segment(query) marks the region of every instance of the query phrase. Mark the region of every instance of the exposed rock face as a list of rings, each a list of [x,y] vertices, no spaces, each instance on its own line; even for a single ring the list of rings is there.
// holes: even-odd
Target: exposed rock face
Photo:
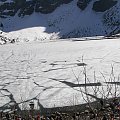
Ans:
[[[92,0],[78,0],[77,5],[81,10],[84,10],[91,1]]]
[[[97,12],[103,12],[109,9],[115,5],[116,3],[117,5],[117,1],[109,0],[101,0],[94,2],[93,6],[93,10]]]
[[[73,0],[58,0],[60,1],[56,0],[51,0],[53,1],[47,0],[40,0],[42,1],[38,0],[36,1],[35,12],[40,12],[45,14],[53,12],[57,7],[63,4],[66,4],[72,1]]]
[[[8,18],[6,19],[1,19],[4,21],[0,21],[1,22],[3,23],[2,31],[7,32],[19,30],[25,28],[37,27],[42,25],[42,26],[46,28],[44,33],[47,34],[52,33],[50,39],[51,39],[56,35],[58,38],[83,37],[99,35],[107,35],[110,33],[118,33],[120,29],[120,4],[119,6],[120,2],[119,0],[0,0],[0,18]],[[50,14],[45,21],[43,16],[47,16],[45,15],[37,14],[37,16],[41,19],[43,19],[41,21],[37,21],[35,16],[33,20],[37,22],[33,22],[32,26],[31,23],[26,24],[27,23],[25,20],[25,24],[20,24],[22,25],[17,26],[18,22],[14,22],[14,18],[10,18],[8,17],[17,15],[15,16],[23,17],[27,15],[31,15],[31,17],[33,13],[39,13],[46,14],[52,13],[52,18]],[[56,11],[54,11],[54,10],[59,7],[61,8]],[[100,14],[96,14],[96,12],[101,12]],[[62,4],[68,4],[63,6],[62,5]],[[42,23],[43,20],[45,24]],[[90,25],[89,21],[91,21]],[[54,33],[56,34],[54,35],[52,34]],[[59,33],[60,34],[57,34],[55,33]],[[79,17],[78,18],[78,19],[75,18]],[[24,23],[24,18],[23,21]]]
[[[115,34],[116,34],[120,33],[120,2],[118,2],[118,4],[113,7],[109,10],[106,11],[103,16],[103,21],[104,25],[112,29],[113,30],[110,35]]]
[[[13,0],[9,1],[5,0],[0,0],[0,17],[4,17],[3,18],[10,16],[14,16],[18,11],[18,15],[19,17],[21,16],[30,15],[34,12],[39,12],[43,14],[47,14],[52,12],[58,7],[63,4],[66,4],[74,0],[27,0],[29,1],[25,0]],[[108,0],[100,0],[95,2],[94,2],[93,6],[93,10],[97,12],[103,12],[109,9],[114,6],[117,2],[118,1]],[[78,0],[77,5],[81,10],[84,10],[92,0]]]
[[[5,3],[1,5],[0,8],[0,17],[10,16],[14,16],[18,9],[17,8],[16,4],[14,3]]]
[[[34,12],[39,12],[45,14],[51,13],[52,12],[59,6],[63,4],[66,4],[72,1],[73,0],[58,0],[60,1],[54,0],[28,0],[30,1],[22,0],[13,0],[10,2],[5,1],[7,0],[1,0],[0,11],[0,17],[14,16],[18,11],[19,10],[18,16],[21,16],[30,15]]]
[[[34,11],[35,2],[33,1],[26,1],[28,2],[24,2],[21,4],[19,10],[21,11],[18,13],[18,17],[19,16],[31,15]]]

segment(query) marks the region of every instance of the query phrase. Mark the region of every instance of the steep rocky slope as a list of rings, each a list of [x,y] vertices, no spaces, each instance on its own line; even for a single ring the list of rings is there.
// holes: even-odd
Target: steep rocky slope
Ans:
[[[18,11],[18,16],[21,16],[30,15],[34,12],[39,12],[45,14],[51,13],[52,12],[58,7],[62,4],[66,4],[72,1],[73,0],[58,0],[60,1],[56,0],[26,0],[28,1],[24,0],[2,0],[1,3],[2,3],[0,7],[1,17],[14,16]]]
[[[4,27],[0,28],[5,32],[9,34],[8,35],[18,39],[20,36],[23,41],[35,40],[43,40],[47,39],[66,38],[78,37],[97,36],[110,36],[108,35],[119,33],[120,29],[120,1],[118,0],[0,0],[0,14],[1,22],[3,23]]]
[[[67,4],[71,2],[72,1],[74,0],[58,0],[60,1],[56,0],[0,0],[1,5],[0,6],[0,15],[1,17],[14,16],[18,11],[18,16],[21,16],[30,15],[34,12],[39,12],[45,14],[51,13],[52,12],[58,7],[63,4]],[[97,12],[103,12],[109,9],[115,5],[117,4],[117,0],[113,1],[115,0],[98,0],[100,1],[95,1],[93,5],[93,10]],[[92,0],[79,0],[77,1],[77,5],[81,10],[85,10],[85,9],[89,4]]]

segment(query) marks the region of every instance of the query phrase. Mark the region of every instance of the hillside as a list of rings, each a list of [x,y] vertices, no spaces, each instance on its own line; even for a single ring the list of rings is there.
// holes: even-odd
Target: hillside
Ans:
[[[0,28],[4,33],[3,32],[4,35],[9,37],[10,38],[15,38],[16,41],[36,41],[51,40],[61,38],[77,38],[81,37],[100,36],[108,36],[114,34],[119,33],[120,29],[120,1],[118,0],[68,0],[66,1],[62,0],[56,1],[58,0],[0,0],[0,19],[4,27]]]

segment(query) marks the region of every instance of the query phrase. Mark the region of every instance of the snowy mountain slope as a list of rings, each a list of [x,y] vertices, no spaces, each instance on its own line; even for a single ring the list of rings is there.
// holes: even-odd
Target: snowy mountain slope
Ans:
[[[40,41],[43,40],[47,40],[59,38],[71,38],[75,37],[96,36],[101,36],[108,35],[112,33],[116,34],[117,33],[119,32],[120,28],[120,9],[120,1],[114,0],[118,2],[112,6],[108,6],[111,7],[103,12],[97,12],[95,8],[93,10],[93,7],[96,2],[96,0],[86,1],[82,3],[82,0],[71,0],[73,1],[69,1],[69,3],[62,4],[60,3],[56,9],[51,12],[47,14],[44,14],[40,12],[34,12],[30,15],[18,16],[19,12],[18,10],[14,17],[13,15],[11,18],[8,14],[7,18],[1,18],[1,22],[2,22],[4,26],[3,30],[7,36],[11,38],[11,37],[16,39],[16,41],[30,41],[36,40]],[[78,4],[78,2],[83,5],[86,4],[86,6],[84,10],[79,8],[81,8]],[[107,3],[111,3],[112,0],[108,0],[110,1]]]
[[[4,109],[9,108],[17,102],[22,110],[23,109],[21,104],[28,105],[29,101],[33,100],[34,102],[39,100],[40,104],[45,107],[64,106],[70,105],[81,104],[86,102],[81,95],[80,89],[85,92],[84,85],[85,81],[84,70],[83,64],[86,66],[87,80],[87,89],[92,96],[96,92],[92,90],[98,86],[99,90],[95,96],[104,98],[104,95],[108,94],[108,85],[104,82],[113,82],[110,86],[112,94],[109,94],[108,97],[112,97],[115,96],[115,92],[114,82],[118,83],[116,86],[117,90],[116,95],[120,96],[119,95],[120,87],[119,88],[120,60],[120,52],[119,54],[120,46],[120,39],[115,39],[111,40],[105,39],[107,40],[101,40],[74,42],[70,40],[65,41],[42,43],[35,42],[23,44],[12,44],[0,46],[0,102],[0,109]],[[89,100],[93,101],[96,99],[91,99]],[[28,103],[24,103],[24,101],[28,101]],[[114,69],[112,71],[112,65]],[[37,107],[37,101],[36,103],[36,109]],[[75,78],[78,77],[78,80]],[[85,98],[85,94],[83,95]]]

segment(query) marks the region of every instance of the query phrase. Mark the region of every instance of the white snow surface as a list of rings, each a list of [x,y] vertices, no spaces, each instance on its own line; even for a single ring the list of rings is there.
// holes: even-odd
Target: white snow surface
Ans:
[[[86,64],[87,83],[95,83],[99,82],[103,85],[99,87],[99,90],[96,95],[98,97],[104,97],[108,92],[108,87],[105,82],[113,81],[109,78],[114,79],[114,82],[120,82],[119,78],[120,70],[120,39],[107,39],[99,40],[77,41],[73,41],[73,39],[66,39],[66,41],[46,42],[42,43],[38,42],[21,43],[15,44],[11,44],[0,46],[0,107],[10,102],[11,100],[9,97],[10,94],[12,94],[15,101],[19,103],[23,101],[32,99],[32,98],[36,97],[44,107],[67,106],[81,104],[87,102],[83,99],[83,95],[86,100],[85,94],[82,95],[79,87],[72,87],[62,82],[64,81],[69,82],[75,84],[85,84],[85,78],[83,72],[85,69],[84,67],[78,65],[84,62]],[[93,90],[94,86],[92,87],[87,87],[88,93],[94,95],[95,93]],[[115,88],[111,84],[112,90],[111,88],[112,93],[107,97],[111,97],[115,96]],[[119,95],[120,87],[117,85],[117,91],[116,95],[120,96]],[[85,92],[85,88],[81,87],[81,91]],[[113,71],[114,75],[111,73],[113,65]],[[89,100],[93,101],[96,99],[91,99]]]
[[[4,19],[0,19],[5,27],[1,28],[3,32],[2,35],[9,38],[14,38],[19,42],[15,44],[11,44],[0,46],[0,106],[9,105],[10,102],[15,100],[18,103],[28,100],[28,103],[32,98],[37,98],[44,107],[67,106],[73,105],[82,104],[86,102],[85,87],[70,87],[71,84],[85,84],[85,77],[84,72],[86,69],[87,79],[86,83],[95,83],[99,82],[103,85],[96,88],[95,86],[87,87],[87,91],[89,94],[104,98],[108,93],[108,97],[119,96],[120,88],[118,84],[116,94],[114,85],[109,86],[104,82],[120,82],[119,78],[120,70],[120,39],[105,39],[101,36],[96,37],[96,35],[103,35],[107,31],[111,32],[111,28],[105,27],[102,22],[103,13],[95,13],[92,9],[92,3],[97,0],[93,0],[85,10],[81,11],[77,6],[77,0],[75,0],[70,3],[62,5],[56,9],[53,13],[44,15],[44,14],[37,13],[21,18],[17,16],[11,17]],[[81,34],[85,35],[85,34],[93,36],[95,37],[70,39],[58,39],[63,35],[69,34],[71,32],[75,33],[77,30],[81,31]],[[82,63],[86,63],[86,67],[82,66],[81,67]],[[26,40],[27,43],[18,43]],[[111,92],[109,95],[108,92],[111,88]],[[90,101],[94,101],[96,99],[90,99]],[[81,90],[84,92],[82,97]],[[13,98],[10,98],[12,94]],[[95,90],[97,91],[95,95]],[[112,71],[112,67],[114,68]],[[85,97],[85,99],[82,98]],[[22,107],[22,105],[19,106]]]

